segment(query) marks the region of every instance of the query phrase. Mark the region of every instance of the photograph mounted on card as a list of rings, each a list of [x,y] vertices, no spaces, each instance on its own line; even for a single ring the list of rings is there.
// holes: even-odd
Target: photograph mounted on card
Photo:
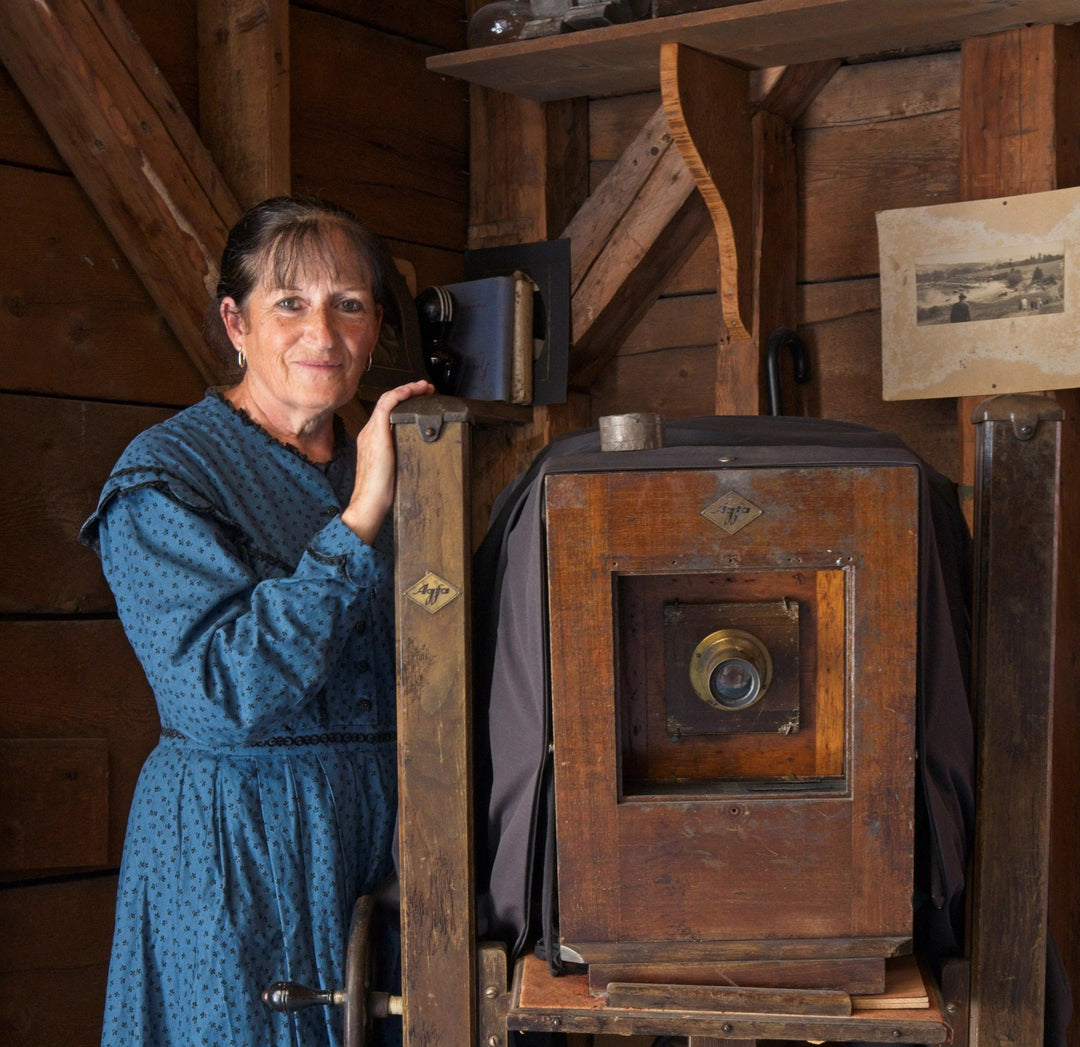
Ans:
[[[1080,242],[1080,187],[1040,193],[880,212],[877,216],[880,262],[882,330],[882,396],[886,400],[1039,392],[1080,386],[1080,275],[1077,271]]]

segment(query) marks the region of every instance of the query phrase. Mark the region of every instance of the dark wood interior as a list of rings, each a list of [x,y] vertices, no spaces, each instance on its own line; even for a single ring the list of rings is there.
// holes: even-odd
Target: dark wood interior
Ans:
[[[245,0],[45,0],[0,5],[0,187],[6,248],[0,261],[0,517],[0,796],[0,1040],[12,1047],[87,1047],[98,1042],[118,863],[128,805],[142,759],[158,737],[152,695],[122,633],[97,560],[74,539],[115,459],[134,434],[199,399],[207,383],[225,380],[226,366],[206,352],[200,332],[207,280],[229,224],[247,202],[285,190],[320,192],[355,210],[385,239],[414,288],[462,279],[464,250],[568,236],[574,244],[574,355],[566,404],[479,413],[471,448],[472,533],[477,540],[500,489],[551,437],[609,414],[645,410],[675,417],[762,410],[759,352],[768,329],[781,320],[797,326],[813,360],[810,383],[786,389],[785,412],[891,429],[970,497],[975,466],[969,401],[882,401],[876,211],[1080,185],[1080,4],[1073,0],[955,3],[955,15],[936,20],[930,1],[901,6],[910,18],[870,0],[764,0],[624,27],[592,41],[583,34],[463,54],[465,22],[475,0],[404,0],[390,4],[266,0],[254,34],[218,32],[220,18],[245,26]],[[1080,612],[1080,434],[1075,390],[1063,390],[1062,468],[1048,808],[1050,922],[1074,981],[1080,977],[1080,814],[1073,777],[1080,762],[1079,669],[1072,654]],[[718,228],[700,176],[712,156],[695,82],[740,103],[737,147],[773,159],[772,210],[740,182],[756,220],[730,231]],[[740,283],[741,325],[724,311],[725,251],[751,237],[763,282],[756,296]],[[798,9],[793,41],[764,35],[784,7]],[[594,46],[603,78],[579,81],[559,69],[587,62]],[[1004,939],[994,945],[1021,965],[1023,945]],[[229,88],[228,70],[247,70],[244,93]],[[623,177],[635,166],[641,178],[629,192]]]

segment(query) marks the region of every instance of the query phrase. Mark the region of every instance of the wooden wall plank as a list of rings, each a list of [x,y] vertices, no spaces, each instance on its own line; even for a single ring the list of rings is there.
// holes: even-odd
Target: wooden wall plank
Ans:
[[[116,876],[108,875],[79,880],[0,889],[0,1040],[8,1047],[99,1047],[116,885]]]
[[[470,93],[470,140],[477,145],[470,152],[468,246],[476,249],[550,239],[560,236],[587,195],[588,103],[583,99],[545,105],[477,88]]]
[[[806,415],[847,421],[895,432],[917,453],[946,475],[955,475],[955,401],[951,399],[884,402],[881,397],[880,348],[880,314],[874,311],[799,326],[814,366],[810,382],[800,390]]]
[[[96,504],[102,485],[116,460],[133,435],[173,413],[164,409],[103,404],[30,396],[0,395],[0,458],[5,464],[0,473],[0,536],[6,553],[0,562],[0,613],[18,614],[53,613],[90,613],[110,610],[114,605],[95,555],[77,543],[77,531]]]
[[[802,225],[800,233],[799,281],[813,282],[878,274],[879,266],[875,219],[877,210],[928,205],[956,200],[958,191],[957,164],[959,121],[957,113],[946,111],[886,123],[809,129],[797,136],[801,163],[799,214]]]
[[[617,161],[663,101],[659,90],[637,94],[591,101],[589,108],[589,159],[593,165],[605,165]],[[599,183],[599,179],[593,179],[590,191]]]
[[[817,284],[804,284],[799,289],[799,303],[798,312],[802,323],[812,323],[848,317],[861,313],[880,313],[880,282],[876,276],[860,279],[834,281]]]
[[[0,816],[0,874],[16,872],[104,866],[108,859],[108,748],[103,739],[92,738],[51,737],[18,739],[0,738],[0,794],[5,798]]]
[[[44,171],[67,172],[67,166],[56,150],[33,110],[5,69],[0,66],[0,160],[6,163],[14,163]]]
[[[702,347],[711,344],[715,347],[718,318],[718,309],[715,292],[703,294],[661,297],[626,338],[619,355],[623,357],[675,348]]]
[[[656,412],[665,417],[687,417],[712,415],[716,367],[716,340],[708,345],[615,357],[598,377],[591,387],[592,414],[594,425],[601,416],[634,412]]]
[[[144,288],[135,271],[72,177],[0,165],[0,199],[27,201],[26,207],[6,207],[0,218],[4,241],[18,247],[0,256],[0,390],[177,405],[199,399],[206,385]]]
[[[380,235],[460,250],[465,240],[468,181],[465,145],[468,125],[467,88],[427,72],[424,63],[432,48],[295,6],[291,10],[292,121],[291,144],[294,190],[321,193],[352,209]]]
[[[163,80],[191,122],[197,125],[198,115],[197,14],[195,0],[120,0],[119,4],[142,45],[153,58]]]
[[[93,738],[108,748],[107,851],[104,857],[90,864],[116,868],[119,864],[129,804],[142,763],[158,739],[159,723],[154,700],[145,676],[117,620],[113,619],[0,621],[0,678],[10,682],[0,694],[0,739]],[[65,829],[81,848],[85,829],[74,822]],[[41,846],[46,835],[44,825],[35,832],[34,847]],[[55,869],[58,857],[46,863]]]
[[[464,12],[466,5],[462,0],[423,0],[411,3],[358,3],[354,0],[320,0],[319,8],[344,20],[353,21],[391,34],[421,41],[447,51],[462,50],[465,46],[465,34],[467,22]]]
[[[911,58],[847,65],[838,69],[828,84],[807,108],[798,121],[802,129],[885,122],[959,109],[959,49]]]

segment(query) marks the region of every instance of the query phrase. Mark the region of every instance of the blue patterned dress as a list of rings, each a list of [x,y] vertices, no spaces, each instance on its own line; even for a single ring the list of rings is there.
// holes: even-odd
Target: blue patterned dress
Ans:
[[[338,428],[338,453],[328,466],[318,466],[276,440],[216,393],[136,438],[119,460],[80,538],[98,550],[125,629],[155,693],[163,735],[143,767],[131,809],[121,870],[103,1037],[105,1047],[136,1045],[312,1046],[341,1043],[342,1009],[317,1007],[286,1016],[270,1012],[260,1000],[261,989],[281,978],[319,987],[341,987],[351,905],[390,873],[396,797],[392,558],[387,526],[373,548],[364,544],[339,518],[354,486],[355,444]]]

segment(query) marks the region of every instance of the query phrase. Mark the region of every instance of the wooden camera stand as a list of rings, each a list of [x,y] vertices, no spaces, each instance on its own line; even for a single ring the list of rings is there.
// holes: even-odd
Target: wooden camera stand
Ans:
[[[747,962],[766,970],[776,963],[881,961],[891,978],[904,973],[890,956],[910,937],[911,687],[902,668],[913,657],[915,488],[906,468],[852,470],[826,477],[738,469],[628,476],[618,472],[560,476],[547,488],[553,649],[552,677],[561,875],[576,887],[562,897],[563,940],[603,974],[552,978],[537,960],[519,961],[510,987],[504,947],[476,945],[472,828],[470,544],[467,524],[468,416],[459,402],[436,397],[407,404],[393,415],[400,462],[397,499],[401,873],[405,1045],[499,1046],[509,1030],[689,1036],[692,1045],[770,1040],[990,1043],[1009,1023],[1041,1028],[1041,969],[1031,975],[1040,999],[1019,1016],[1010,1002],[1010,979],[986,946],[1007,907],[1015,934],[1017,902],[977,854],[970,975],[964,957],[946,970],[944,990],[909,967],[913,983],[868,996],[821,987],[686,985],[678,970]],[[981,762],[986,767],[987,724],[1013,738],[1031,709],[1031,688],[1049,695],[1048,654],[1027,659],[1020,702],[995,659],[1017,644],[1017,628],[1046,632],[1053,591],[1053,557],[1037,559],[1027,589],[1047,594],[1024,624],[1001,614],[987,598],[1019,548],[1053,547],[1059,411],[1040,397],[1002,397],[981,409],[980,511],[979,702],[1001,708],[982,717]],[[704,638],[724,628],[763,632],[779,687],[769,723],[791,714],[779,674],[790,673],[812,702],[800,704],[798,732],[771,729],[748,741],[712,728],[686,696],[672,700],[669,686]],[[762,512],[717,559],[716,525],[701,510],[742,504],[731,493]],[[1039,844],[979,813],[979,854],[990,855],[1006,833],[1021,850]],[[1045,940],[1045,892],[1029,906],[1023,934]],[[691,609],[685,636],[663,618],[673,604]],[[727,620],[739,603],[760,605],[741,625]],[[980,1007],[968,1026],[969,987],[978,986]],[[798,625],[784,615],[797,602]],[[757,880],[773,902],[757,897]]]

